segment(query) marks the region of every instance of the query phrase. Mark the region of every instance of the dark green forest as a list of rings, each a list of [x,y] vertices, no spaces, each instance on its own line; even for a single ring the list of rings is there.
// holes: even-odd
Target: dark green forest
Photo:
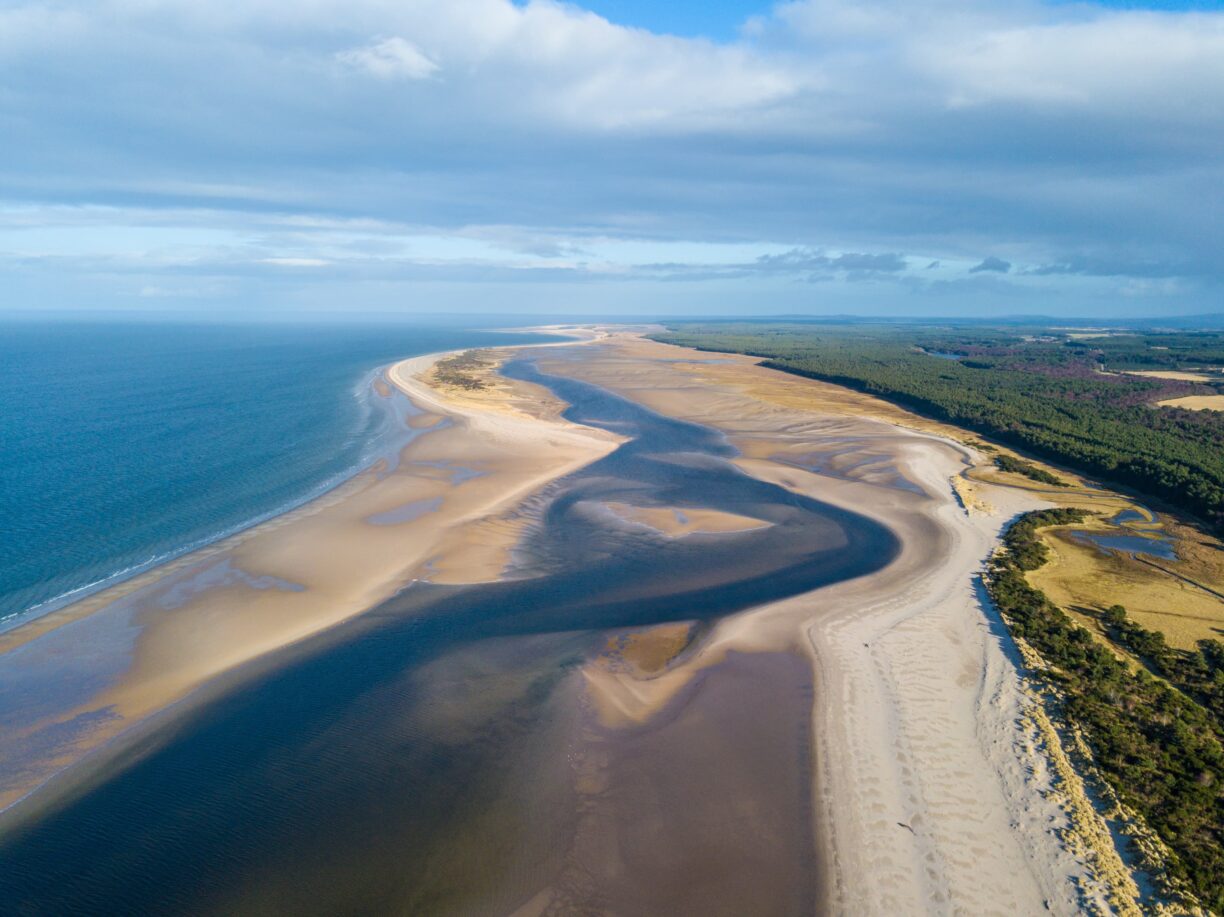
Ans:
[[[1139,812],[1175,854],[1168,870],[1217,912],[1224,912],[1224,757],[1221,704],[1224,693],[1224,646],[1218,640],[1202,641],[1194,653],[1168,648],[1161,635],[1127,620],[1125,609],[1117,605],[1102,614],[1102,631],[1146,666],[1134,672],[1026,580],[1024,573],[1042,566],[1049,552],[1036,533],[1041,527],[1077,523],[1086,515],[1081,510],[1059,509],[1029,513],[1019,518],[1006,532],[1003,549],[992,561],[986,578],[988,591],[1012,633],[1032,645],[1048,666],[1045,676],[1062,690],[1065,719],[1079,727],[1103,776],[1127,805]]]
[[[915,325],[695,324],[672,325],[658,340],[720,352],[746,353],[766,358],[767,366],[871,393],[916,412],[987,435],[1014,448],[1159,499],[1224,531],[1224,413],[1154,406],[1158,400],[1224,391],[1224,375],[1213,372],[1209,384],[1122,375],[1127,368],[1199,369],[1224,365],[1224,334],[1218,332],[1122,335],[1082,338],[1059,332]]]

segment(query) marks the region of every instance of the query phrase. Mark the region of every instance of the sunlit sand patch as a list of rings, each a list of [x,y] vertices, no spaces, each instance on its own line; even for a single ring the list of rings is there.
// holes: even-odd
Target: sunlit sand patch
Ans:
[[[582,669],[586,685],[586,697],[599,722],[606,727],[614,728],[644,721],[664,707],[690,679],[696,670],[695,666],[667,671],[692,643],[697,630],[691,623],[682,622],[617,634],[610,637],[602,653],[590,660]]]
[[[521,575],[521,571],[515,569],[514,550],[522,540],[531,520],[521,517],[501,515],[489,517],[453,530],[440,542],[438,553],[432,562],[426,580],[437,585],[461,585],[493,582],[511,575]]]
[[[980,487],[961,474],[952,478],[952,486],[957,498],[967,513],[977,512],[990,515],[995,512],[994,507],[982,497]]]
[[[768,527],[770,523],[757,519],[736,514],[704,508],[656,507],[636,506],[618,501],[600,504],[622,520],[648,527],[671,537],[679,537],[700,533],[709,534],[743,532]]]
[[[603,651],[596,659],[594,664],[611,671],[626,672],[639,677],[651,677],[666,669],[695,639],[697,628],[695,622],[676,622],[643,629],[622,632],[609,637]]]

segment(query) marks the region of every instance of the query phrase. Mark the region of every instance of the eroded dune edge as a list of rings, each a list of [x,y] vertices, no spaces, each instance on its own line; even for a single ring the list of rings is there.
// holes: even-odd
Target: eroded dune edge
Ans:
[[[389,367],[384,380],[413,402],[405,422],[419,432],[394,464],[364,474],[327,498],[0,638],[7,676],[40,703],[6,711],[2,803],[13,817],[35,818],[38,798],[85,781],[90,758],[159,713],[274,663],[282,650],[386,601],[417,580],[446,585],[496,581],[506,573],[533,517],[525,508],[546,485],[613,452],[621,438],[562,418],[563,404],[543,387],[501,376],[496,368],[529,352],[541,372],[596,385],[658,413],[720,431],[738,452],[735,462],[746,475],[874,520],[896,534],[901,550],[882,570],[703,624],[686,620],[615,631],[566,678],[576,702],[560,740],[580,815],[568,825],[564,849],[486,910],[529,914],[602,903],[632,884],[623,906],[666,905],[671,913],[717,913],[684,889],[704,882],[721,890],[723,907],[756,901],[754,883],[805,888],[778,898],[778,913],[800,906],[842,913],[1026,913],[1133,912],[1148,904],[1023,673],[1016,651],[976,579],[1008,519],[1043,504],[1033,494],[965,477],[980,457],[937,426],[842,389],[765,370],[749,358],[710,356],[602,328],[566,346],[503,349],[437,370],[438,354]],[[636,506],[618,500],[582,510],[671,539],[729,539],[769,523],[703,507]],[[735,866],[770,831],[776,843],[800,848],[795,867]],[[628,846],[662,855],[675,845],[664,829],[692,830],[672,868],[653,875]],[[711,823],[730,836],[722,847],[694,843]],[[672,768],[666,781],[641,775],[641,767]],[[66,775],[21,805],[12,805],[59,773]],[[710,750],[719,760],[682,757],[684,749]],[[799,812],[811,823],[796,831],[784,811]],[[791,714],[807,722],[796,734]]]

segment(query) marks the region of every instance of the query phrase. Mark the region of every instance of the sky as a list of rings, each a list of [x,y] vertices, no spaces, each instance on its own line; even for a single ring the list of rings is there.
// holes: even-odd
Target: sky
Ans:
[[[238,5],[205,0],[0,0],[0,310],[36,314],[126,311],[224,317],[449,313],[684,315],[863,314],[883,315],[1133,317],[1224,313],[1224,2],[1089,3],[1018,0],[726,0],[586,0],[250,0]]]

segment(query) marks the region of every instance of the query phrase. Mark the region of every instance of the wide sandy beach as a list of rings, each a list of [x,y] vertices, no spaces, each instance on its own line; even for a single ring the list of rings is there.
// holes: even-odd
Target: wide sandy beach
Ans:
[[[768,911],[793,914],[796,904],[838,914],[1139,912],[1141,893],[1025,677],[1021,660],[976,579],[1009,518],[1042,504],[1032,494],[968,477],[981,458],[947,429],[843,389],[766,370],[743,357],[717,357],[647,341],[632,333],[602,331],[584,343],[532,351],[545,373],[593,383],[658,413],[720,431],[739,453],[734,463],[747,475],[883,524],[900,540],[900,553],[880,571],[700,625],[684,622],[610,633],[606,651],[588,655],[561,690],[573,692],[562,739],[570,788],[582,804],[576,827],[548,875],[520,877],[518,914],[540,914],[612,901],[627,913],[664,901],[672,913],[746,913],[755,882],[799,889],[810,866],[818,896],[781,894]],[[561,418],[562,403],[542,388],[485,372],[471,390],[441,383],[431,372],[438,356],[396,363],[385,375],[418,408],[409,421],[420,432],[393,466],[368,472],[328,498],[0,638],[7,681],[38,703],[6,712],[0,805],[10,805],[60,773],[63,787],[97,777],[84,758],[104,759],[107,745],[176,703],[204,698],[284,658],[287,648],[377,605],[419,579],[439,583],[491,582],[511,568],[529,516],[522,509],[545,485],[614,451],[620,438]],[[583,510],[673,539],[734,537],[769,525],[761,520],[700,507],[664,507],[616,501]],[[774,841],[798,853],[798,866],[765,857],[731,881],[739,857],[734,832],[765,824],[786,825]],[[660,868],[673,844],[665,826],[688,834],[730,832],[722,848],[711,835],[707,861],[676,860],[682,873]],[[55,783],[9,814],[31,819]],[[713,760],[725,736],[739,731],[742,752]],[[787,741],[793,760],[768,759],[759,749]],[[707,898],[681,890],[718,882],[725,892]]]
[[[901,537],[903,553],[883,571],[720,621],[697,652],[661,675],[642,678],[592,667],[587,674],[594,700],[608,723],[642,721],[665,706],[692,674],[737,652],[776,652],[801,648],[813,666],[816,686],[813,716],[816,835],[822,848],[829,910],[836,913],[1137,913],[1138,889],[1024,677],[1019,657],[977,579],[1007,520],[1042,503],[1024,491],[964,478],[982,460],[941,426],[844,389],[759,368],[751,358],[702,354],[624,336],[602,346],[599,355],[581,362],[542,361],[549,371],[580,376],[663,413],[721,429],[743,453],[738,462],[747,473],[884,522]]]
[[[403,361],[387,369],[385,378],[417,406],[407,422],[420,431],[391,467],[380,465],[304,507],[0,635],[0,660],[8,705],[0,714],[0,810],[5,808],[142,723],[224,676],[367,610],[419,578],[444,584],[496,580],[508,563],[523,521],[514,512],[525,497],[547,482],[610,452],[618,441],[604,432],[569,424],[558,417],[560,406],[543,391],[507,382],[479,403],[422,381],[441,354]]]

